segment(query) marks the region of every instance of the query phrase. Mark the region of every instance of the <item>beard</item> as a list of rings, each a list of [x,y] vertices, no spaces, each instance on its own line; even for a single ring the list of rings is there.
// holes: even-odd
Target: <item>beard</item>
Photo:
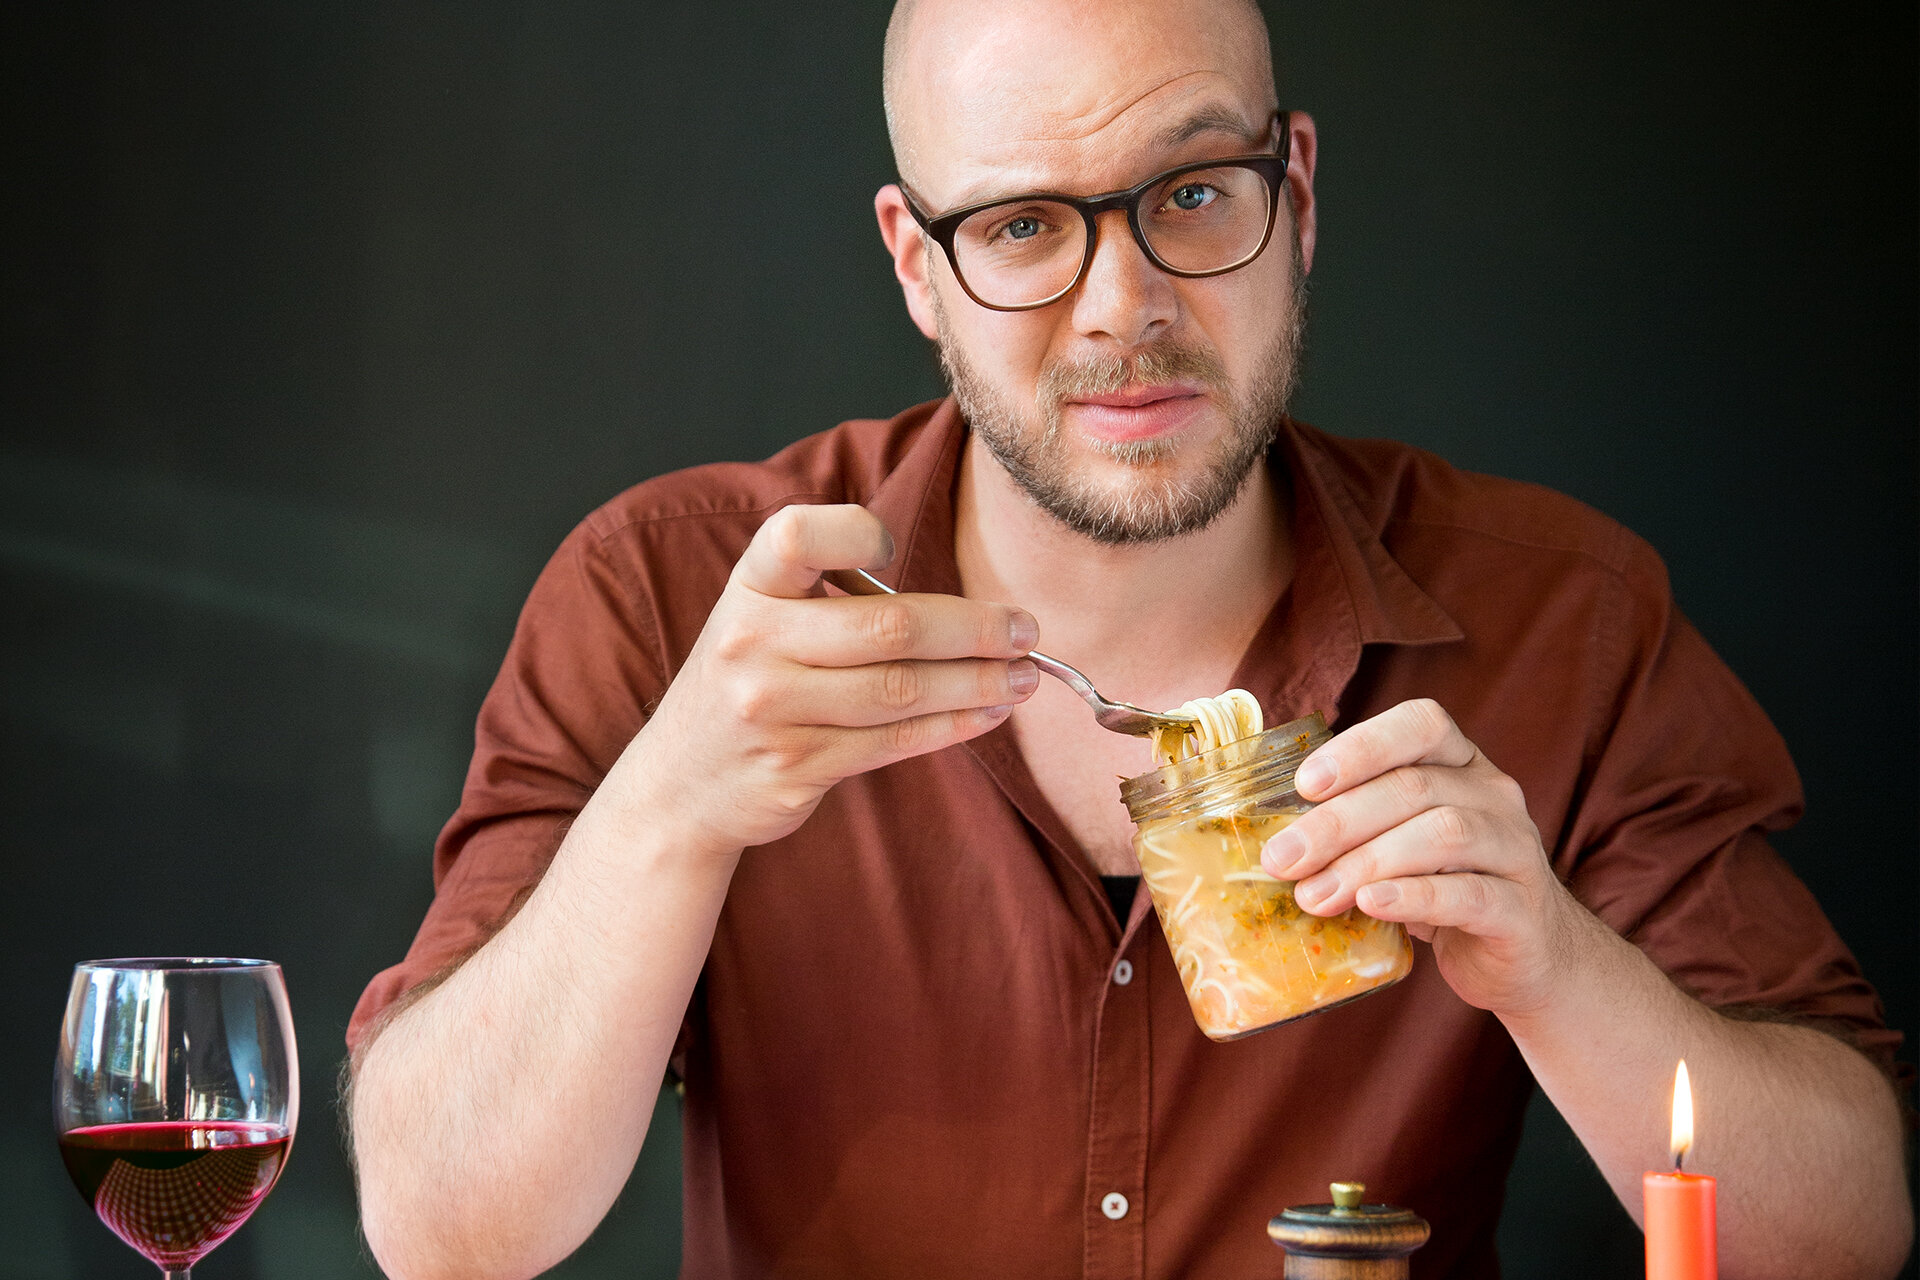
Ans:
[[[1204,529],[1233,504],[1276,436],[1296,383],[1305,324],[1306,283],[1297,240],[1292,246],[1288,314],[1257,363],[1246,388],[1234,388],[1216,351],[1208,345],[1170,338],[1155,341],[1131,356],[1103,355],[1080,360],[1050,360],[1039,373],[1032,413],[1027,413],[978,372],[954,339],[938,294],[934,294],[941,364],[956,402],[975,434],[1031,501],[1072,530],[1104,545],[1155,542]],[[1063,432],[1064,403],[1080,396],[1115,394],[1128,386],[1194,381],[1212,390],[1228,417],[1228,430],[1191,474],[1172,473],[1181,447],[1170,439],[1124,442],[1088,441],[1101,454],[1134,472],[1128,483],[1103,486],[1074,471]]]

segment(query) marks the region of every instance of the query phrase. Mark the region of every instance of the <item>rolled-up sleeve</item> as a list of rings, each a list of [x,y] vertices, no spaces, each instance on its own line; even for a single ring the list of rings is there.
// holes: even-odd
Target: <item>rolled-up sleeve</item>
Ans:
[[[1887,1028],[1880,1000],[1811,894],[1772,847],[1767,834],[1790,826],[1804,810],[1800,782],[1783,740],[1749,692],[1675,606],[1658,556],[1635,539],[1621,577],[1619,598],[1607,613],[1610,660],[1596,665],[1610,677],[1595,693],[1595,732],[1585,775],[1586,796],[1560,850],[1567,883],[1591,910],[1648,954],[1680,987],[1710,1006],[1763,1012],[1829,1030],[1852,1043],[1893,1074],[1900,1034]]]
[[[492,937],[542,877],[569,826],[666,689],[654,620],[638,603],[618,564],[604,552],[607,533],[591,518],[564,541],[539,576],[522,610],[507,655],[477,717],[474,751],[458,808],[437,839],[433,859],[434,899],[403,961],[377,974],[360,998],[346,1032],[349,1049],[356,1054],[384,1011],[413,988],[452,969]]]

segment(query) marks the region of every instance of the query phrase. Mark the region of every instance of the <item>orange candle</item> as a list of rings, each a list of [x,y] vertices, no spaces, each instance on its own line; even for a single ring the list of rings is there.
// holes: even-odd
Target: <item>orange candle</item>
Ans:
[[[1647,1280],[1717,1280],[1715,1180],[1711,1177],[1683,1172],[1681,1166],[1693,1140],[1692,1100],[1685,1061],[1678,1064],[1674,1088],[1670,1145],[1674,1166],[1672,1172],[1647,1172],[1643,1177],[1643,1208]]]

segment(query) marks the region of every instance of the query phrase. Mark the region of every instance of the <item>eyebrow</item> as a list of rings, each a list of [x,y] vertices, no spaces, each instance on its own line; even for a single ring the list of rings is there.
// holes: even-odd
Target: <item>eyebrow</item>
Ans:
[[[1254,131],[1244,118],[1226,106],[1212,105],[1161,131],[1154,140],[1161,148],[1171,148],[1208,133],[1223,132],[1244,139],[1250,139]]]

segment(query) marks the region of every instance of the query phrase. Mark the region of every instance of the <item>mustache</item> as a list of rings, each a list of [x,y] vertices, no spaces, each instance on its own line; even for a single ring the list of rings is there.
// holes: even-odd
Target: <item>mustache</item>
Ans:
[[[1036,384],[1036,400],[1046,410],[1076,396],[1116,394],[1130,387],[1195,380],[1217,391],[1228,387],[1226,371],[1217,353],[1209,346],[1167,339],[1128,356],[1100,355],[1078,360],[1051,360],[1042,370]]]

